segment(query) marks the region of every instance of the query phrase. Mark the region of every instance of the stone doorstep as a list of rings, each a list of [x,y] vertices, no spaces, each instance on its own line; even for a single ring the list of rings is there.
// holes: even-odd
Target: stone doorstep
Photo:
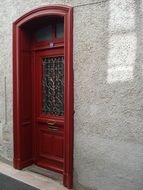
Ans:
[[[32,172],[27,170],[17,170],[15,169],[11,166],[2,162],[0,162],[0,172],[6,175],[18,180],[35,187],[39,188],[41,190],[67,190],[67,188],[66,188],[58,182],[51,179],[45,176],[35,173]]]
[[[39,174],[43,176],[47,177],[57,182],[62,185],[63,183],[63,175],[53,171],[42,168],[35,165],[30,165],[32,166],[29,166],[23,169],[23,170],[28,171]]]

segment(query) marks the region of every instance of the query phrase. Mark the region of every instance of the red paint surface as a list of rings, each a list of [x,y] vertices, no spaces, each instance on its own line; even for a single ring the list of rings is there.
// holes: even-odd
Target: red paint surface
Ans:
[[[49,6],[36,9],[26,14],[17,20],[13,25],[13,89],[14,121],[14,168],[21,169],[34,163],[45,168],[47,168],[63,174],[63,182],[66,187],[72,188],[73,174],[73,68],[72,49],[73,51],[72,42],[72,7],[63,6]],[[40,87],[41,79],[41,70],[40,61],[42,56],[49,56],[64,55],[65,74],[64,107],[65,113],[63,117],[49,117],[41,115],[39,111],[41,107],[41,91]],[[32,27],[38,27],[46,17],[51,17],[49,16],[64,17],[64,39],[55,40],[55,48],[51,49],[47,46],[47,42],[33,44],[32,33]],[[56,126],[59,130],[53,131],[48,128],[48,122],[56,122]]]

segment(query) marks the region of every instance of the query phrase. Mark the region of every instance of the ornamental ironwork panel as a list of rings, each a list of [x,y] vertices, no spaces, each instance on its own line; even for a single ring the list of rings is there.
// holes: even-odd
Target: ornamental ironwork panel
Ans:
[[[49,57],[43,58],[43,62],[42,60],[43,66],[43,77],[42,81],[43,97],[43,106],[42,110],[44,114],[46,114],[60,116],[64,115],[64,58],[63,56],[59,56],[57,57]]]

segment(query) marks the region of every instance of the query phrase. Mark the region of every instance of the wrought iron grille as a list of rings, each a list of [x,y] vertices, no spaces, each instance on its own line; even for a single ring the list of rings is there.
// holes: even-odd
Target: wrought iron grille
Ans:
[[[42,79],[43,85],[43,113],[53,115],[60,116],[64,115],[64,58],[63,56],[60,56],[56,57],[49,57],[43,58],[43,81]]]

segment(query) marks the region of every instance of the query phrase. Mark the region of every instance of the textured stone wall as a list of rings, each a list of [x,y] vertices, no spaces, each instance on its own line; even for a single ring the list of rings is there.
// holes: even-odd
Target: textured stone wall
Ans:
[[[7,0],[4,2],[0,2],[0,37],[0,69],[1,73],[0,78],[0,155],[12,161],[12,71],[12,22],[25,13],[39,6],[51,4],[66,4],[74,7],[74,69],[75,79],[74,83],[75,97],[75,117],[74,121],[75,125],[74,156],[74,175],[75,189],[82,190],[143,190],[143,55],[142,51],[143,43],[143,25],[142,16],[143,4],[142,0],[70,0],[28,0],[24,1],[18,0]]]

